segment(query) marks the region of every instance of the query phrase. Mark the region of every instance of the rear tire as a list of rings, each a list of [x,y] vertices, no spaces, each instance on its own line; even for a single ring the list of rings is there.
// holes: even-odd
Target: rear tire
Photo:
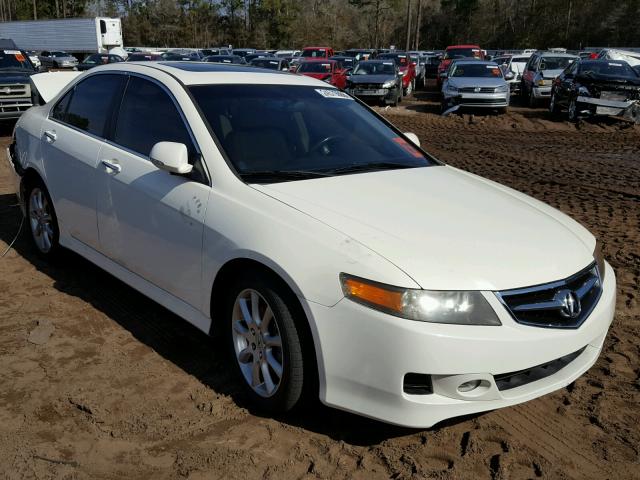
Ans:
[[[55,257],[60,249],[59,240],[59,228],[57,218],[51,197],[43,182],[39,179],[30,182],[25,190],[26,208],[27,215],[26,219],[30,233],[30,237],[34,246],[41,257],[49,259]]]
[[[233,279],[227,293],[223,319],[230,359],[237,377],[250,401],[258,410],[271,414],[283,413],[292,409],[300,401],[304,382],[304,361],[301,337],[293,315],[296,310],[288,293],[268,276],[258,272],[248,271],[241,277]]]

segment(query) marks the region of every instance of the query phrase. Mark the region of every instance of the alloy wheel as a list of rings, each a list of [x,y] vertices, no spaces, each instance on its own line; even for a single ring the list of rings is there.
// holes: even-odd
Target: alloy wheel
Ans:
[[[29,212],[28,212],[31,231],[34,240],[38,249],[43,253],[47,253],[52,249],[54,238],[53,221],[51,207],[43,190],[35,186],[31,191],[29,198]]]
[[[277,392],[282,380],[284,368],[284,358],[281,335],[277,320],[270,305],[260,293],[252,289],[244,289],[237,297],[234,304],[232,316],[232,328],[233,344],[237,361],[244,379],[254,392],[265,398],[271,397]]]

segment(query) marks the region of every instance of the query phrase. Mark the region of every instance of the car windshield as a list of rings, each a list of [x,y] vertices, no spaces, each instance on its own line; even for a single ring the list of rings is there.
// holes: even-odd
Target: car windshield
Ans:
[[[242,178],[249,182],[267,183],[293,179],[323,177],[356,172],[437,165],[436,161],[422,153],[382,119],[348,95],[336,89],[289,85],[226,85],[201,85],[189,87],[194,99],[234,168]]]
[[[462,64],[457,64],[453,66],[453,70],[450,77],[462,77],[485,78],[502,77],[502,73],[499,67],[496,65],[481,63],[466,63]]]
[[[446,51],[443,58],[445,59],[468,58],[481,58],[480,52],[481,53],[479,49],[469,48],[453,48],[455,49],[450,49]]]
[[[303,73],[331,73],[331,63],[319,62],[305,62],[301,63],[297,71]]]
[[[392,54],[384,54],[377,57],[380,59],[386,59],[393,60],[396,64],[397,65],[401,67],[406,67],[408,64],[408,60],[406,55]]]
[[[575,58],[569,57],[543,57],[540,62],[540,70],[562,70],[575,61]]]
[[[362,62],[358,64],[353,73],[355,75],[372,75],[381,74],[394,75],[395,71],[395,67],[393,62]]]
[[[26,56],[18,50],[4,50],[0,52],[0,69],[21,69],[31,71],[33,70],[33,67]]]
[[[304,57],[325,57],[326,55],[326,50],[324,49],[308,49],[303,51],[301,56]]]
[[[638,79],[638,76],[635,70],[630,67],[626,62],[606,61],[596,61],[592,62],[583,62],[580,66],[579,74],[586,76],[599,76],[617,78],[625,78]]]

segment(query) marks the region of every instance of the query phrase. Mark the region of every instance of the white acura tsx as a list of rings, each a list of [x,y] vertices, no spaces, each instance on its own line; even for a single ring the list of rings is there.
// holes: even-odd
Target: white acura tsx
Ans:
[[[273,413],[289,410],[310,394],[331,406],[400,425],[425,428],[447,418],[517,404],[568,385],[596,362],[615,311],[615,274],[599,254],[596,239],[579,224],[553,208],[499,184],[442,164],[420,148],[416,135],[405,134],[353,98],[323,82],[293,74],[195,62],[120,64],[98,67],[76,78],[46,105],[32,108],[19,119],[8,154],[35,247],[44,256],[53,256],[62,247],[73,250],[203,330],[222,333],[227,344],[230,364],[256,407]]]

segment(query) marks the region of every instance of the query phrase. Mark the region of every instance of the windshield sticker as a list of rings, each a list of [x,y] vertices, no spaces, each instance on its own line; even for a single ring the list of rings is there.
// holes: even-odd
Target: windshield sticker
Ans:
[[[415,148],[406,141],[406,140],[401,137],[396,137],[392,139],[392,140],[408,153],[412,155],[413,157],[418,158],[423,158],[423,155]]]
[[[19,55],[22,53],[18,50],[4,50],[4,53],[7,54]]]
[[[315,91],[325,98],[344,99],[353,100],[351,96],[339,90],[335,89],[315,89]]]

